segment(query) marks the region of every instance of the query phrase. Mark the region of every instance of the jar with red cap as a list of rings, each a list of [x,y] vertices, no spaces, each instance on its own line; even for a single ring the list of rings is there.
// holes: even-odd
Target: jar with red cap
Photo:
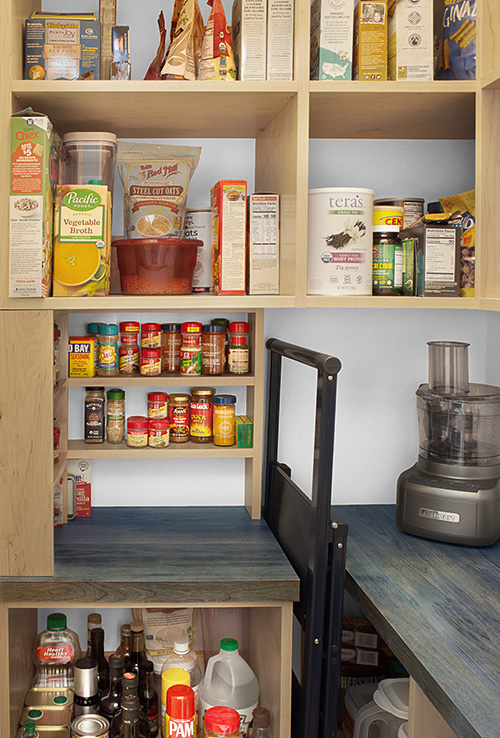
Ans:
[[[157,448],[163,448],[169,445],[169,422],[167,418],[159,418],[155,419],[149,419],[148,424],[148,440],[149,446]]]
[[[127,445],[136,448],[147,447],[148,443],[148,418],[143,416],[130,416],[127,420]]]
[[[140,326],[138,322],[132,321],[124,321],[119,323],[120,339],[120,343],[125,344],[133,345],[138,343],[138,339],[139,331]]]
[[[181,374],[196,375],[200,375],[202,370],[201,338],[202,324],[195,322],[186,322],[181,324],[182,338],[180,372]]]
[[[216,706],[207,710],[204,717],[203,738],[242,738],[243,735],[240,729],[240,716],[238,712],[231,707],[223,706]]]
[[[142,349],[140,356],[140,374],[146,376],[159,376],[161,373],[161,348],[149,348],[147,349]]]
[[[156,323],[146,323],[141,325],[141,349],[161,348],[161,325]]]
[[[139,323],[134,321],[125,321],[119,323],[120,335],[119,360],[119,372],[125,374],[132,374],[139,373],[139,348],[138,343],[139,327]]]
[[[248,338],[249,326],[248,322],[229,322],[229,328],[230,340],[228,361],[229,365],[229,372],[235,374],[247,374],[249,371],[249,348],[247,340]]]
[[[147,398],[147,411],[148,419],[161,419],[168,418],[168,394],[165,392],[149,392]]]
[[[173,373],[180,371],[181,356],[180,352],[182,343],[181,324],[172,323],[162,324],[162,372]]]
[[[165,733],[165,738],[178,738],[182,736],[196,736],[195,706],[195,697],[193,689],[189,686],[184,684],[177,684],[168,688],[166,696]]]

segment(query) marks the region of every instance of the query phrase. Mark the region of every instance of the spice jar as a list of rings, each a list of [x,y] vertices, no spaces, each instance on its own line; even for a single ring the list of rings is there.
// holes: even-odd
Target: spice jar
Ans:
[[[230,446],[235,444],[235,410],[236,396],[227,394],[221,394],[213,396],[213,441],[215,445],[222,446]]]
[[[216,318],[211,320],[211,325],[216,325],[223,326],[225,331],[225,366],[224,368],[226,372],[228,369],[228,362],[229,340],[229,320],[225,318]]]
[[[170,441],[173,443],[181,443],[189,441],[189,410],[190,398],[189,394],[179,393],[169,395],[169,411],[170,433]]]
[[[165,447],[169,445],[169,422],[167,418],[160,419],[149,419],[148,426],[148,430],[149,446],[159,448]]]
[[[87,387],[86,392],[84,408],[84,439],[86,443],[104,443],[104,420],[105,398],[103,387]]]
[[[119,323],[120,336],[120,340],[122,344],[127,344],[132,345],[138,343],[138,339],[139,331],[140,326],[138,322],[134,321],[125,321]]]
[[[148,419],[143,416],[130,416],[127,420],[127,445],[133,447],[139,448],[140,447],[146,447],[148,444]]]
[[[247,338],[249,330],[249,324],[246,322],[231,322],[229,325],[230,339],[228,363],[229,363],[229,372],[235,374],[246,374],[249,370],[249,347],[247,342]]]
[[[114,324],[99,324],[98,349],[99,357],[98,355],[97,376],[117,376],[119,372],[118,351],[118,326]]]
[[[150,349],[142,349],[140,357],[140,371],[141,375],[150,376],[159,376],[161,373],[161,348],[152,348]]]
[[[168,419],[168,394],[164,392],[149,392],[147,398],[147,411],[148,419]]]
[[[225,366],[225,342],[226,334],[225,327],[221,325],[210,325],[204,325],[201,339],[202,355],[202,374],[217,375],[223,374]]]
[[[107,441],[111,443],[122,443],[125,439],[125,394],[124,390],[118,389],[111,389],[107,391],[106,436]]]
[[[156,348],[161,348],[161,325],[156,323],[147,323],[141,325],[141,349]]]
[[[134,321],[120,322],[120,334],[119,363],[119,369],[120,373],[129,374],[139,373],[139,348],[138,343],[139,323]]]
[[[214,388],[206,387],[199,387],[191,390],[190,413],[190,440],[196,443],[208,443],[213,441],[213,397],[216,391]]]
[[[181,357],[180,352],[182,343],[181,324],[169,323],[161,325],[162,331],[162,371],[169,373],[180,372]]]
[[[200,343],[202,326],[201,323],[193,322],[182,323],[181,329],[182,331],[181,362],[180,369],[181,374],[197,375],[201,374],[202,365],[201,354],[201,347]]]
[[[221,706],[217,706],[208,709],[205,713],[204,719],[203,738],[242,738],[242,733],[240,729],[240,716],[238,712],[231,707]]]
[[[95,369],[96,373],[97,371],[99,355],[99,346],[98,342],[99,328],[100,323],[87,323],[87,336],[95,338],[95,351],[94,355]]]

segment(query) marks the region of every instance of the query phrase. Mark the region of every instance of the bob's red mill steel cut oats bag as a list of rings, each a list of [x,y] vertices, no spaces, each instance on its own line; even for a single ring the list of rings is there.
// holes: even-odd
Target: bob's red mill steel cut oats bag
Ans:
[[[201,152],[201,147],[125,142],[119,142],[117,150],[117,163],[119,175],[125,189],[124,200],[124,229],[126,238],[157,238],[181,236],[186,208],[189,183],[198,163]]]

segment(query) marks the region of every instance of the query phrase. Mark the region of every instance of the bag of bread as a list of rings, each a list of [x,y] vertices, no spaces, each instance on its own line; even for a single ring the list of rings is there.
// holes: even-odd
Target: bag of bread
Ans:
[[[200,9],[197,0],[176,0],[172,21],[173,34],[171,30],[171,40],[162,70],[163,79],[195,80],[201,55],[201,48],[205,29]]]
[[[208,4],[212,7],[203,40],[201,59],[199,68],[198,79],[205,80],[218,80],[229,81],[236,80],[237,74],[232,45],[231,30],[226,21],[222,0],[208,0]]]
[[[166,33],[166,29],[163,11],[161,11],[158,20],[158,25],[160,33],[160,40],[156,55],[149,67],[144,78],[146,80],[161,80],[161,69],[163,60],[165,53]]]
[[[117,149],[117,162],[118,172],[125,189],[124,198],[124,230],[126,238],[149,238],[180,237],[183,229],[189,183],[198,163],[201,152],[201,147],[119,141]]]

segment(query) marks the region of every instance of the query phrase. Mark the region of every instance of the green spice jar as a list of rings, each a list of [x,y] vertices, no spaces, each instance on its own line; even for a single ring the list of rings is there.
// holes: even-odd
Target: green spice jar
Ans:
[[[125,439],[125,394],[124,390],[118,389],[110,389],[107,393],[106,434],[107,441],[111,443],[122,443]]]

